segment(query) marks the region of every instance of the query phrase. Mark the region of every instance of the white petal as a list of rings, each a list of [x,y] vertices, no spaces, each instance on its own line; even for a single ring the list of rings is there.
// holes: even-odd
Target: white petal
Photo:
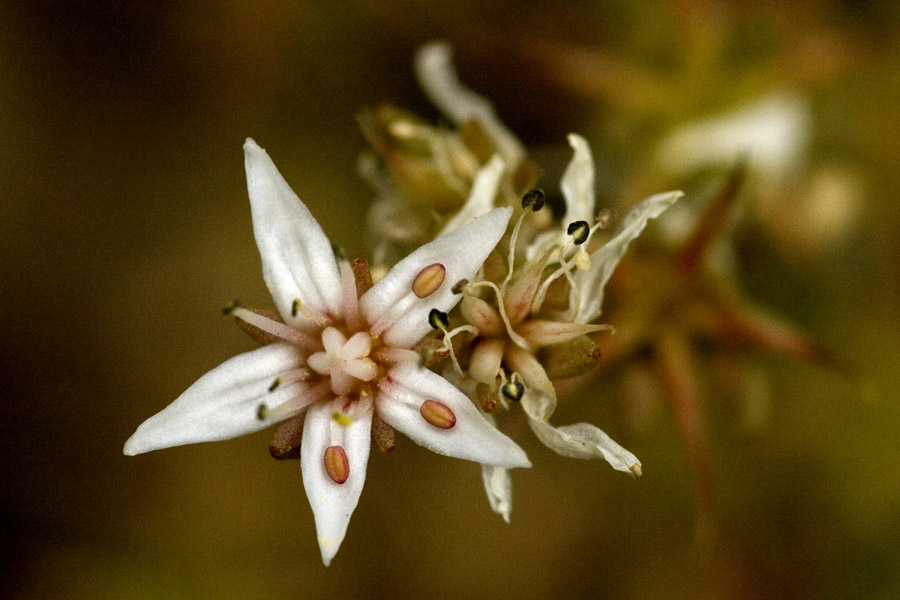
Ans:
[[[415,69],[420,86],[435,106],[457,125],[470,120],[477,120],[492,139],[509,165],[516,165],[525,154],[524,148],[514,135],[497,117],[490,102],[486,99],[465,87],[459,80],[451,61],[451,49],[446,43],[434,42],[421,47],[416,55]]]
[[[780,91],[771,94],[733,112],[682,127],[662,142],[658,152],[660,163],[672,173],[684,174],[706,165],[732,167],[738,160],[745,159],[751,167],[766,175],[777,179],[797,169],[802,163],[809,145],[812,117],[808,101],[795,93]]]
[[[502,467],[496,467],[492,465],[481,465],[481,477],[484,484],[484,491],[487,492],[488,500],[491,504],[491,509],[509,523],[509,515],[512,510],[512,479],[509,475],[509,470]]]
[[[575,458],[586,459],[603,458],[616,470],[631,474],[636,477],[641,476],[641,463],[632,453],[621,446],[600,429],[588,423],[581,423],[555,428],[547,422],[550,400],[545,394],[530,389],[520,401],[529,418],[529,424],[537,437],[548,447],[561,455]]]
[[[566,212],[563,223],[564,228],[573,222],[580,221],[586,221],[592,226],[595,217],[594,174],[594,167],[592,155],[587,141],[580,135],[572,133],[568,135],[569,143],[575,152],[561,179],[561,189],[566,202]]]
[[[508,469],[492,465],[482,464],[482,475],[484,487],[491,507],[494,512],[502,516],[505,522],[510,523],[512,487],[511,477]],[[494,424],[494,419],[489,415],[484,416],[489,423]]]
[[[452,287],[462,279],[472,279],[505,232],[512,210],[509,206],[495,209],[456,231],[442,236],[419,248],[396,265],[373,287],[360,298],[360,307],[369,324],[373,336],[382,335],[385,343],[390,346],[409,348],[419,341],[430,329],[428,314],[433,308],[447,313],[461,299],[461,295],[452,293]],[[419,298],[412,292],[412,282],[424,268],[435,263],[441,264],[446,268],[443,283],[435,292],[424,298]]]
[[[304,487],[314,515],[320,548],[324,564],[328,566],[338,550],[344,538],[350,518],[357,505],[365,480],[370,447],[370,435],[373,410],[371,401],[363,399],[358,402],[352,411],[353,422],[346,426],[338,425],[332,417],[333,411],[340,409],[340,399],[333,402],[319,402],[310,407],[306,417],[301,445],[301,464]],[[349,476],[343,484],[335,483],[326,472],[324,458],[326,448],[337,445],[343,447],[348,460]]]
[[[258,419],[258,407],[263,404],[272,409],[297,396],[305,385],[301,382],[283,385],[270,393],[269,389],[276,377],[302,365],[300,351],[294,346],[284,343],[273,343],[256,350],[233,357],[203,376],[166,408],[141,424],[125,444],[124,453],[128,456],[164,448],[193,443],[228,439],[260,430],[292,415],[280,415],[279,419],[270,418],[262,420]]]
[[[472,185],[469,196],[464,206],[447,222],[442,230],[441,235],[451,233],[480,216],[487,213],[493,208],[496,192],[505,167],[504,162],[499,155],[494,155],[488,163],[478,173]]]
[[[346,336],[339,330],[333,327],[329,327],[324,329],[321,336],[323,346],[329,357],[333,357],[338,356],[347,340]]]
[[[482,471],[483,481],[490,505],[493,511],[502,516],[505,522],[510,523],[512,485],[509,470],[504,468],[491,465],[482,465]]]
[[[605,286],[615,268],[631,242],[641,233],[649,220],[657,217],[661,214],[684,194],[678,190],[654,195],[640,202],[624,218],[616,236],[592,254],[590,268],[585,271],[578,271],[575,275],[575,281],[580,293],[580,300],[577,313],[574,322],[585,323],[590,322],[600,316]]]
[[[319,224],[307,208],[291,189],[265,151],[249,138],[244,145],[246,169],[255,236],[262,261],[264,278],[279,312],[286,323],[302,327],[306,321],[293,308],[295,300],[321,313],[327,313],[334,317],[342,316],[341,278],[330,242]]]
[[[523,450],[509,438],[491,425],[465,395],[448,381],[433,372],[413,364],[404,364],[393,368],[379,384],[376,405],[380,418],[421,445],[435,452],[454,457],[507,468],[532,466]],[[452,410],[456,418],[456,424],[450,429],[440,429],[430,424],[421,416],[420,408],[426,399],[438,401]]]
[[[594,180],[595,176],[593,158],[587,141],[579,134],[569,133],[568,140],[574,152],[561,180],[560,185],[566,204],[566,212],[562,222],[562,231],[554,229],[536,235],[526,249],[526,258],[531,259],[548,248],[551,243],[565,243],[570,237],[567,232],[567,226],[576,221],[585,221],[592,226],[595,221],[595,203]]]

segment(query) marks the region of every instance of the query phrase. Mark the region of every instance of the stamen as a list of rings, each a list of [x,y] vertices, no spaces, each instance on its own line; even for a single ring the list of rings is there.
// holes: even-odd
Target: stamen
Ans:
[[[243,321],[265,332],[308,350],[317,350],[322,347],[319,342],[314,338],[299,331],[290,326],[245,309],[236,306],[231,308],[230,314]]]
[[[597,216],[595,226],[600,229],[606,229],[612,225],[617,218],[617,213],[614,209],[608,208],[600,211]]]
[[[292,417],[298,414],[311,404],[322,399],[327,395],[331,393],[330,385],[326,380],[312,387],[302,389],[298,395],[273,408],[264,403],[260,403],[257,407],[256,415],[258,420],[282,421]],[[287,383],[289,379],[288,375],[284,375],[282,384]]]
[[[419,363],[422,357],[420,353],[413,350],[384,346],[379,346],[373,350],[371,356],[377,362],[397,364],[410,362],[415,363]]]
[[[242,331],[251,337],[255,342],[266,345],[276,341],[281,341],[279,337],[266,332],[236,317],[235,321]],[[282,323],[284,322],[278,311],[271,309],[247,309],[252,312],[274,321]],[[233,309],[228,310],[233,311]]]
[[[349,476],[349,462],[344,449],[340,446],[330,446],[325,449],[323,460],[326,472],[333,481],[338,484],[342,484],[346,482]]]
[[[469,325],[462,325],[450,331],[446,330],[449,325],[449,318],[447,314],[437,309],[431,309],[428,320],[431,327],[444,333],[443,343],[439,351],[446,351],[449,355],[455,368],[460,375],[464,375],[456,356],[452,344],[452,337],[461,332],[466,331],[472,333],[477,336],[480,332],[476,327]],[[430,357],[426,356],[424,362],[428,365]]]
[[[459,294],[464,293],[466,287],[469,283],[468,279],[463,279],[454,284],[450,291],[454,294]]]
[[[508,337],[517,345],[527,350],[530,350],[530,346],[526,340],[513,329],[506,311],[503,299],[503,295],[497,285],[490,281],[481,281],[469,284],[470,288],[485,286],[491,288],[496,293],[499,312],[505,326]]]
[[[590,230],[589,224],[585,221],[575,221],[567,226],[567,234],[573,237],[573,243],[576,245],[580,245],[587,241]]]
[[[429,325],[436,330],[445,330],[449,325],[449,317],[446,313],[436,309],[431,309],[428,316]]]
[[[525,387],[523,383],[519,381],[510,381],[502,384],[500,390],[504,397],[510,400],[518,402],[524,396]]]
[[[511,280],[514,268],[514,261],[515,253],[519,231],[527,211],[519,216],[510,238],[508,261],[508,269],[506,277],[500,286],[500,291],[505,292],[507,284]],[[522,199],[522,206],[524,210],[530,208],[535,212],[540,211],[545,202],[545,195],[543,190],[535,188],[525,193]]]
[[[300,298],[296,298],[292,301],[291,308],[291,314],[292,318],[300,318],[317,327],[326,327],[331,323],[331,319],[325,314],[309,306],[304,304]]]
[[[341,278],[342,293],[346,325],[349,330],[359,330],[363,325],[359,310],[358,293],[355,275],[349,263],[345,261],[340,261],[339,266]]]
[[[268,388],[268,392],[272,393],[282,385],[306,380],[311,376],[311,372],[305,368],[298,368],[289,371],[275,378]]]
[[[508,259],[508,267],[506,276],[500,286],[500,290],[505,291],[507,285],[512,277],[514,266],[515,252],[517,245],[517,238],[525,216],[528,212],[523,212],[518,218],[510,237]]]
[[[550,285],[561,276],[565,275],[570,285],[570,289],[578,291],[571,274],[572,267],[575,266],[575,261],[567,261],[560,257],[560,266],[543,281],[533,299],[530,313],[535,314],[540,311]]]
[[[222,309],[222,314],[227,316],[231,314],[239,305],[239,299],[235,298],[224,307]]]
[[[534,188],[525,193],[522,198],[522,208],[526,209],[530,207],[532,211],[536,212],[540,210],[544,205],[546,197],[544,191],[538,188]]]
[[[425,420],[433,426],[442,429],[451,429],[456,423],[456,418],[454,413],[449,407],[442,403],[428,399],[420,406],[420,413]]]
[[[407,294],[391,307],[369,327],[369,332],[373,338],[381,337],[379,336],[395,324],[410,308],[418,299],[415,294]]]
[[[478,383],[476,386],[476,395],[483,411],[487,413],[493,413],[496,409],[497,403],[495,394],[495,390],[492,389],[490,385],[483,383]]]
[[[412,292],[419,298],[424,298],[429,296],[438,290],[443,283],[446,271],[445,267],[439,263],[434,263],[424,268],[417,274],[412,283]]]
[[[334,410],[331,415],[332,420],[337,424],[342,427],[346,427],[352,424],[354,420],[350,415],[342,411],[338,410]]]

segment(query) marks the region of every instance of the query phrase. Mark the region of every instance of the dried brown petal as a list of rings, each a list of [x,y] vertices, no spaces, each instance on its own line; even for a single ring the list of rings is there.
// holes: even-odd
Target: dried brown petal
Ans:
[[[280,423],[275,427],[269,450],[271,455],[277,459],[282,460],[299,458],[300,448],[305,414],[301,414],[286,420]]]
[[[394,429],[387,424],[378,415],[374,415],[372,423],[372,438],[378,448],[383,452],[391,452],[395,448],[396,438]]]
[[[596,365],[600,357],[600,348],[589,336],[583,335],[565,342],[542,348],[538,353],[538,357],[550,379],[563,379],[578,376],[587,372]]]

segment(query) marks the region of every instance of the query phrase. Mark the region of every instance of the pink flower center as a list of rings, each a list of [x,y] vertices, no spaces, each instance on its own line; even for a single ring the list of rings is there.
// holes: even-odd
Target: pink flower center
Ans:
[[[338,396],[345,396],[353,390],[357,381],[372,381],[378,374],[378,366],[369,356],[372,349],[372,339],[366,331],[358,331],[348,339],[342,331],[334,327],[326,327],[322,332],[321,338],[324,351],[313,352],[307,359],[308,366],[317,373],[330,377],[332,392]]]

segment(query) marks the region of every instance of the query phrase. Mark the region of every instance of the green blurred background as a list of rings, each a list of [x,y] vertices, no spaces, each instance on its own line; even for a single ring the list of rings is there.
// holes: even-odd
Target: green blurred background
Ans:
[[[11,598],[539,597],[622,598],[900,598],[900,410],[893,385],[900,373],[899,237],[900,11],[893,2],[768,2],[723,4],[604,2],[284,2],[280,1],[0,3],[0,207],[3,415],[0,419],[3,594]],[[794,321],[863,371],[864,384],[809,365],[761,357],[758,363],[771,378],[769,422],[749,432],[727,404],[705,399],[721,512],[722,542],[710,553],[692,545],[692,479],[669,412],[664,409],[637,430],[628,427],[613,386],[560,413],[559,422],[591,420],[640,456],[646,476],[637,483],[601,464],[558,458],[527,436],[520,440],[535,464],[529,472],[516,472],[513,520],[508,526],[487,507],[477,466],[431,454],[403,438],[392,455],[372,454],[367,484],[340,553],[330,568],[323,568],[297,463],[269,459],[267,434],[125,458],[120,447],[140,422],[166,405],[206,370],[253,345],[218,310],[236,295],[247,305],[267,305],[246,197],[241,144],[250,135],[265,147],[331,237],[355,255],[365,255],[364,220],[371,193],[356,174],[356,158],[365,145],[353,117],[361,108],[387,101],[438,119],[417,88],[411,67],[414,48],[434,38],[452,42],[463,81],[494,100],[501,119],[547,157],[566,156],[565,133],[578,130],[592,141],[602,176],[627,189],[661,131],[778,86],[790,86],[811,99],[814,127],[807,175],[835,168],[857,183],[848,217],[826,241],[798,242],[806,218],[787,209],[743,233],[747,295]],[[724,38],[729,51],[678,80],[676,56],[703,56],[703,44]],[[802,172],[791,189],[805,190]]]

